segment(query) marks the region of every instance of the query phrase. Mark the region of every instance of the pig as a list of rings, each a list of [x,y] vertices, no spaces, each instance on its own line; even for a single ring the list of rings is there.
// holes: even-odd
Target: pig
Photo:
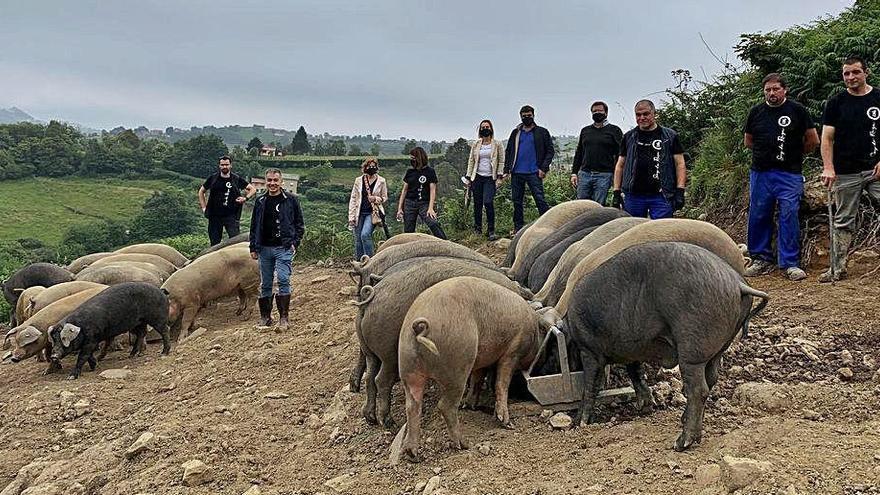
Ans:
[[[98,260],[117,253],[107,252],[99,252],[85,255],[77,258],[67,265],[67,269],[73,274],[77,274],[86,267]]]
[[[524,234],[534,223],[533,221],[525,225],[520,229],[516,232],[510,244],[505,258],[501,265],[502,267],[507,268],[511,267],[515,259],[516,248],[521,238]]]
[[[89,265],[90,268],[96,268],[113,264],[117,264],[120,262],[144,262],[154,265],[162,271],[170,274],[175,272],[177,268],[174,264],[157,255],[142,253],[121,253],[106,257],[96,261]]]
[[[352,274],[353,279],[359,277],[361,287],[368,284],[372,284],[375,280],[371,277],[375,275],[381,275],[384,271],[398,262],[413,258],[442,256],[466,259],[479,262],[491,267],[495,266],[494,262],[489,258],[465,246],[450,241],[436,240],[416,241],[388,248],[363,262],[351,262],[355,270]]]
[[[533,224],[522,236],[516,246],[514,260],[508,272],[515,274],[519,273],[521,264],[537,243],[557,230],[571,220],[587,210],[602,207],[597,203],[590,200],[574,200],[561,203],[555,206],[536,219]]]
[[[652,404],[651,393],[644,380],[640,363],[651,362],[669,368],[679,365],[687,403],[682,420],[682,431],[674,443],[674,450],[681,451],[700,441],[705,401],[716,382],[722,356],[741,328],[746,333],[749,320],[767,305],[768,295],[747,286],[741,274],[727,262],[703,247],[681,242],[650,242],[626,248],[578,281],[573,292],[573,303],[565,316],[561,329],[578,347],[583,368],[584,386],[581,404],[573,424],[590,421],[605,364],[624,363],[636,391],[639,406]],[[754,298],[762,299],[756,308],[752,308]]]
[[[565,288],[566,282],[573,269],[579,261],[614,238],[633,227],[649,220],[645,218],[629,217],[623,217],[611,221],[598,227],[591,233],[568,248],[552,269],[541,288],[535,295],[535,299],[547,306],[555,305]]]
[[[448,258],[424,258],[430,262],[413,264],[405,269],[389,274],[374,286],[366,285],[361,290],[362,300],[357,303],[359,308],[355,326],[367,364],[367,397],[363,410],[364,418],[371,423],[377,423],[377,397],[378,401],[378,420],[387,427],[393,426],[390,411],[390,397],[393,384],[397,381],[397,339],[401,323],[411,304],[422,291],[441,281],[457,276],[470,275],[495,282],[523,299],[531,299],[531,293],[514,282],[498,271],[471,260]],[[360,373],[356,370],[353,374],[360,378]]]
[[[231,248],[218,250],[198,258],[183,268],[174,273],[162,284],[162,288],[168,294],[169,304],[169,322],[172,327],[172,333],[182,340],[189,332],[200,309],[208,303],[235,294],[239,297],[239,306],[235,314],[246,316],[250,315],[250,304],[257,296],[260,284],[259,262],[250,258],[250,251],[246,248]]]
[[[727,262],[739,274],[744,273],[744,260],[738,246],[723,230],[712,224],[704,221],[684,219],[660,219],[644,223],[628,230],[594,251],[577,263],[566,283],[566,288],[552,311],[558,317],[564,316],[570,302],[573,289],[581,278],[627,247],[653,241],[675,241],[686,242],[704,247]]]
[[[221,241],[219,244],[212,246],[201,251],[196,258],[197,259],[202,256],[219,250],[235,244],[244,243],[249,243],[249,232],[245,232],[235,236],[233,236]]]
[[[184,255],[172,247],[164,244],[154,243],[145,243],[127,246],[114,251],[119,254],[132,253],[136,253],[151,254],[159,256],[172,263],[175,267],[180,268],[186,265],[189,261]]]
[[[460,429],[458,410],[468,382],[480,383],[487,368],[495,366],[495,415],[504,427],[512,428],[507,401],[509,384],[515,371],[527,368],[535,358],[543,337],[549,328],[524,300],[508,289],[488,280],[465,276],[442,281],[423,291],[411,305],[402,322],[399,334],[399,372],[405,393],[407,423],[401,452],[411,461],[419,461],[418,451],[421,415],[426,384],[430,378],[441,388],[438,408],[446,422],[454,449],[468,449]],[[472,387],[468,402],[475,401],[480,387]]]
[[[39,285],[45,287],[49,287],[56,284],[66,282],[73,280],[73,274],[64,268],[48,263],[33,263],[22,268],[15,272],[6,280],[2,284],[3,293],[4,297],[11,307],[15,307],[20,293],[29,287]]]
[[[411,242],[425,240],[440,240],[437,238],[428,234],[414,232],[412,233],[403,233],[395,235],[380,244],[376,250],[376,253],[393,246],[404,244]]]
[[[32,286],[21,292],[13,312],[12,317],[11,326],[14,327],[28,318],[28,308],[32,302],[32,299],[47,289],[42,286]]]
[[[144,282],[128,282],[109,287],[83,303],[65,318],[49,328],[48,332],[52,344],[51,362],[56,363],[71,352],[78,352],[76,364],[68,379],[75,379],[80,376],[83,365],[87,362],[93,371],[97,365],[93,354],[101,341],[109,345],[115,336],[129,332],[133,333],[136,337],[129,356],[133,357],[142,353],[147,324],[152,327],[162,336],[163,347],[160,354],[167,355],[170,351],[170,342],[167,322],[168,318],[168,300],[166,294],[160,289]]]
[[[546,250],[538,256],[529,271],[528,279],[525,285],[534,291],[540,290],[543,286],[548,276],[556,266],[564,252],[573,244],[581,240],[590,234],[599,227],[593,226],[575,232]]]
[[[76,281],[87,281],[112,286],[120,283],[137,281],[149,283],[158,287],[163,284],[161,280],[157,275],[136,267],[117,264],[117,265],[104,266],[93,269],[86,273],[77,274]]]
[[[170,276],[170,273],[159,267],[151,263],[135,261],[115,261],[104,264],[95,264],[84,269],[77,274],[77,277],[83,277],[88,278],[90,273],[96,270],[100,270],[106,267],[116,266],[131,267],[137,268],[151,273],[157,277],[163,282]]]
[[[541,239],[533,242],[533,248],[526,252],[521,253],[514,264],[517,268],[511,267],[508,273],[511,278],[524,285],[528,280],[529,272],[537,257],[572,235],[586,228],[597,226],[622,216],[630,216],[625,212],[616,208],[599,207],[587,209],[558,227]]]
[[[68,315],[81,304],[105,289],[107,287],[98,287],[73,294],[58,300],[39,311],[18,326],[7,333],[4,348],[11,345],[12,351],[3,357],[4,361],[9,360],[16,363],[37,355],[47,349],[46,358],[51,353],[51,346],[47,334],[48,328]],[[50,365],[46,372],[51,372],[54,368]]]
[[[73,281],[54,285],[42,292],[32,299],[29,305],[26,309],[25,314],[28,318],[32,316],[42,309],[56,301],[68,296],[88,289],[97,288],[106,288],[106,285],[83,281]]]

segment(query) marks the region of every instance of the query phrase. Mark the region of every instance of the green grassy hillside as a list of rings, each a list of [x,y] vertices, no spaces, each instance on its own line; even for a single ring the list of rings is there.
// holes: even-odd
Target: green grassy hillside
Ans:
[[[10,240],[22,238],[35,238],[50,244],[56,244],[61,240],[64,232],[72,225],[90,222],[99,219],[123,220],[134,217],[141,209],[145,200],[155,191],[169,186],[161,180],[94,179],[76,178],[64,179],[42,178],[0,181],[0,240]]]

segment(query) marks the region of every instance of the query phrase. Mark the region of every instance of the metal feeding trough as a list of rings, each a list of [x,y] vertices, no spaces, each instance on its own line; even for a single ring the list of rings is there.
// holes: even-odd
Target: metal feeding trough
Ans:
[[[547,333],[540,347],[535,359],[527,371],[521,372],[525,379],[528,390],[542,406],[555,410],[567,410],[576,409],[583,396],[584,380],[584,371],[571,371],[569,365],[565,335],[554,326]],[[534,369],[544,355],[549,345],[553,345],[554,340],[557,347],[560,369],[560,373],[556,374],[537,376],[532,376]],[[598,394],[597,401],[602,402],[623,401],[632,400],[635,396],[634,389],[630,386],[603,390]]]

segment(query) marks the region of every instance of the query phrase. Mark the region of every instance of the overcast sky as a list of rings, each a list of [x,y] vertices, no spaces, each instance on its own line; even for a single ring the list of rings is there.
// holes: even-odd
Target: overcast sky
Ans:
[[[611,104],[611,120],[625,127],[633,126],[632,105],[637,100],[661,91],[672,83],[670,71],[683,67],[698,75],[716,72],[720,66],[700,40],[700,33],[718,55],[736,62],[732,49],[741,33],[782,29],[841,11],[853,2],[840,0],[693,0],[641,1],[548,0],[462,1],[379,0],[356,2],[325,0],[242,1],[238,0],[112,0],[0,0],[0,107],[17,106],[40,119],[60,118],[97,128],[145,126],[155,128],[255,123],[291,129],[303,124],[310,133],[375,134],[449,140],[460,136],[473,137],[479,119],[490,118],[503,137],[518,120],[518,108],[527,103],[536,107],[536,120],[555,134],[575,134],[589,119],[587,105],[596,98]]]

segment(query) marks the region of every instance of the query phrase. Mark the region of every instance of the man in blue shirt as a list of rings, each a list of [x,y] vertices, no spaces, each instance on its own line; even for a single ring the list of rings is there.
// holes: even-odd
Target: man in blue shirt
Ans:
[[[505,156],[504,177],[511,174],[511,191],[514,208],[513,215],[514,233],[524,226],[524,220],[523,203],[526,185],[529,187],[540,215],[546,212],[549,208],[544,198],[543,180],[549,170],[554,154],[554,148],[551,136],[548,130],[535,124],[533,107],[526,105],[521,108],[520,113],[522,124],[517,126],[512,132],[508,141]]]

